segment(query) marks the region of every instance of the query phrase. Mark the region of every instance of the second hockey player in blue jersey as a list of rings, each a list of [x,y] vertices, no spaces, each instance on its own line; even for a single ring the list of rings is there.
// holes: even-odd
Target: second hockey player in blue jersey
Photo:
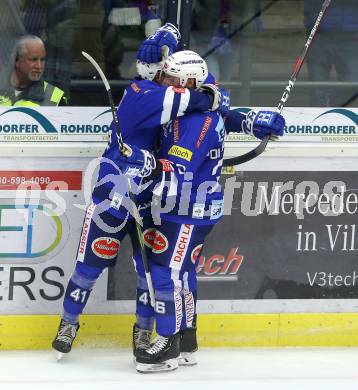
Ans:
[[[92,195],[92,203],[88,206],[84,220],[79,244],[75,269],[66,288],[62,318],[56,337],[52,344],[55,349],[61,353],[66,353],[70,351],[79,326],[79,317],[85,306],[96,281],[104,269],[115,264],[117,256],[123,238],[128,232],[132,239],[136,237],[135,228],[130,213],[132,206],[127,195],[127,185],[126,180],[119,170],[116,162],[121,153],[116,128],[112,122],[109,143],[102,156],[98,177]],[[208,87],[210,92],[182,90],[178,93],[174,87],[161,86],[155,81],[161,69],[161,63],[148,64],[138,61],[137,66],[140,78],[133,79],[127,88],[117,109],[117,113],[124,141],[151,151],[160,132],[160,125],[185,113],[197,110],[214,110],[220,106],[220,90]],[[171,45],[171,50],[175,49],[180,35],[173,25],[165,24],[155,35],[155,39],[149,38],[140,51],[142,56],[149,50],[152,54],[155,40],[159,38],[159,44]],[[133,241],[134,257],[140,261],[140,255],[137,242]]]
[[[126,157],[121,157],[116,161],[124,173],[136,174],[154,179],[152,215],[157,225],[152,231],[152,252],[150,256],[150,265],[155,291],[156,304],[154,312],[158,337],[153,346],[145,350],[139,349],[136,354],[136,368],[140,372],[171,370],[177,367],[179,354],[183,347],[178,347],[183,341],[183,331],[192,330],[190,337],[195,341],[196,293],[195,263],[200,254],[205,238],[222,215],[223,207],[223,196],[219,181],[222,164],[225,129],[223,120],[219,113],[208,112],[200,114],[191,114],[178,118],[163,126],[159,158],[146,159],[147,151],[141,151],[136,146],[127,145],[129,152]],[[177,52],[165,62],[163,70],[163,81],[164,85],[173,84],[179,90],[185,86],[191,88],[200,87],[198,75],[207,72],[205,61],[191,51]],[[245,125],[257,133],[273,132],[281,135],[285,120],[279,115],[269,111]],[[148,292],[143,288],[137,303],[137,321],[145,323],[150,311],[145,309],[148,304]],[[191,344],[191,353],[195,350]],[[139,276],[144,274],[139,269]]]
[[[128,231],[132,237],[133,224],[129,223],[127,218],[131,205],[126,204],[127,199],[125,180],[118,169],[118,163],[121,158],[116,131],[112,123],[111,139],[103,155],[99,175],[93,194],[93,203],[88,207],[84,221],[78,251],[76,267],[67,287],[62,320],[52,347],[59,351],[69,353],[79,325],[78,321],[96,280],[106,267],[114,265],[122,238]],[[161,64],[146,64],[139,61],[138,68],[142,78],[133,80],[128,87],[117,112],[125,142],[146,149],[151,150],[156,140],[161,124],[187,112],[198,110],[213,110],[219,106],[229,108],[221,100],[220,91],[214,85],[203,88],[210,94],[205,94],[201,91],[189,91],[181,87],[161,86],[152,81],[160,68]],[[132,161],[136,160],[131,168],[132,172],[139,171],[144,175],[152,171],[155,160],[151,155],[133,147]],[[205,199],[204,209],[206,212],[201,221],[202,198],[195,196],[188,197],[199,199],[198,204],[187,202],[192,212],[196,211],[199,226],[201,222],[206,223],[214,209],[206,207],[215,202],[217,194],[213,192],[213,196]],[[187,156],[169,145],[172,140],[168,136],[168,143],[163,138],[161,156],[173,159]],[[185,202],[174,206],[170,213],[167,209],[157,209],[159,217],[165,218],[175,216],[175,210],[182,214],[187,204]],[[227,117],[227,123],[232,123],[233,129],[238,129],[245,118],[243,114],[235,113]],[[179,176],[178,184],[183,192],[191,181],[188,176]],[[167,233],[173,246],[180,235],[180,231],[173,228]],[[259,136],[262,130],[249,125],[248,130]],[[174,172],[178,173],[184,171],[178,161],[174,166]],[[203,238],[198,234],[193,234],[196,238],[192,243],[198,242],[199,249]],[[164,27],[158,35],[160,39],[168,34]],[[217,202],[215,214],[220,215],[220,203]],[[267,132],[275,132],[274,127],[268,125]],[[147,330],[135,328],[136,334]],[[197,194],[201,194],[202,188],[197,188]],[[135,257],[140,259],[140,254],[133,253]],[[143,167],[144,161],[148,163],[148,167]],[[177,228],[182,225],[175,222]],[[147,334],[150,339],[150,330]],[[171,223],[168,219],[167,226]]]

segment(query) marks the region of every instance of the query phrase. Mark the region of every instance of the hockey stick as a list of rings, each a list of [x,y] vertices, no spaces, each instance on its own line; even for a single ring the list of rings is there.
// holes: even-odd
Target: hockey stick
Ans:
[[[284,91],[276,110],[280,115],[288,99],[296,81],[299,73],[308,51],[311,45],[313,39],[318,29],[322,19],[331,1],[332,0],[324,0],[321,10],[312,29],[303,49],[300,55],[297,59],[294,68],[293,72]],[[240,164],[248,161],[260,155],[265,149],[270,138],[270,134],[269,136],[264,137],[258,146],[254,149],[241,156],[231,158],[223,160],[223,166],[231,166]]]
[[[130,179],[126,177],[127,181],[128,191],[128,195],[132,203],[132,207],[133,215],[135,222],[136,232],[137,238],[140,248],[141,255],[145,272],[145,275],[150,295],[150,301],[152,306],[155,307],[155,300],[154,289],[150,272],[149,267],[148,259],[146,254],[144,241],[142,232],[140,224],[140,217],[138,209],[136,206],[136,200],[132,190]],[[101,78],[103,82],[108,95],[109,100],[113,119],[118,137],[120,146],[120,150],[122,154],[125,154],[125,148],[123,144],[123,140],[117,115],[110,86],[107,79],[102,70],[94,58],[87,53],[82,50],[82,55],[94,66]]]

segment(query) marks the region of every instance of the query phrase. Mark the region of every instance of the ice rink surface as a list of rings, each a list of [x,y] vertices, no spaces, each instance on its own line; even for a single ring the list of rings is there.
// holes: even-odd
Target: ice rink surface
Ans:
[[[176,371],[164,373],[139,374],[135,371],[130,350],[100,349],[82,349],[76,348],[58,363],[52,351],[0,351],[0,390],[14,389],[59,390],[69,389],[98,390],[120,389],[167,390],[225,390],[229,389],[242,390],[262,389],[267,390],[310,390],[345,390],[358,389],[358,348],[288,348],[274,349],[244,348],[227,350],[219,349],[204,349],[198,352],[199,365],[191,367],[179,367]]]

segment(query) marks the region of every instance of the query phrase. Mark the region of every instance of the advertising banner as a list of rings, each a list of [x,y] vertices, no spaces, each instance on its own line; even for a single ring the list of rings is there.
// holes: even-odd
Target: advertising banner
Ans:
[[[40,107],[36,108],[22,107],[0,107],[0,142],[54,142],[58,141],[65,142],[83,141],[90,142],[99,142],[108,140],[108,136],[109,126],[112,120],[112,115],[109,107]]]
[[[112,120],[112,115],[109,107],[40,107],[35,109],[27,107],[0,107],[0,142],[70,142],[99,142],[108,140],[109,126]],[[327,143],[340,142],[352,143],[358,141],[358,108],[291,108],[285,108],[283,114],[286,120],[285,138],[277,142],[322,142]],[[233,133],[227,136],[227,141],[235,142],[239,141],[254,142],[258,139],[239,133]],[[251,109],[258,111],[266,108],[251,107],[253,108],[241,107],[236,109],[246,114]],[[276,109],[271,107],[266,109]]]
[[[290,107],[284,109],[282,114],[285,118],[286,122],[285,135],[277,142],[304,142],[347,143],[358,142],[358,108],[330,108]],[[226,141],[255,141],[256,138],[241,134],[232,133],[227,136]],[[252,109],[256,111],[265,109],[266,108],[242,108],[236,108],[241,112],[246,113]],[[267,108],[268,109],[276,111],[276,108]]]
[[[59,313],[67,281],[74,267],[84,214],[91,192],[91,182],[95,178],[96,166],[96,159],[80,158],[44,158],[40,156],[32,158],[0,158],[1,169],[0,174],[0,305],[2,314],[44,314]],[[106,289],[99,280],[97,292],[105,297]]]
[[[245,169],[221,177],[225,197],[224,216],[207,238],[203,251],[198,260],[197,271],[199,282],[199,311],[204,312],[234,312],[347,311],[356,309],[358,274],[357,258],[358,244],[356,216],[358,208],[358,174],[352,170],[355,159],[335,158],[325,160],[324,169],[317,171],[313,170],[320,166],[320,159],[309,157],[289,159],[263,157],[245,165]],[[68,157],[60,159],[23,157],[11,159],[1,158],[0,185],[0,305],[2,314],[55,314],[61,312],[63,298],[67,282],[74,268],[85,210],[90,201],[91,187],[96,175],[97,159]],[[97,282],[86,308],[86,313],[133,313],[136,279],[131,258],[131,248],[127,237],[122,244],[116,266],[105,272]],[[193,260],[199,254],[192,253]]]
[[[222,183],[225,188],[225,216],[207,238],[203,252],[198,261],[197,271],[200,287],[200,299],[205,300],[292,299],[336,299],[357,298],[358,274],[358,229],[356,218],[358,207],[358,174],[354,172],[280,172],[244,171],[232,176],[223,176]],[[109,299],[133,299],[133,291],[119,282],[117,276],[110,273],[110,282]]]

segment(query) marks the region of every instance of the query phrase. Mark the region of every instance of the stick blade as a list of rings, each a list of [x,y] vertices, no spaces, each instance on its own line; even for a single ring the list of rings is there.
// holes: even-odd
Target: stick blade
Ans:
[[[107,79],[99,65],[93,57],[89,54],[87,52],[81,51],[82,55],[94,66],[101,78],[104,84],[107,91],[111,90]]]

